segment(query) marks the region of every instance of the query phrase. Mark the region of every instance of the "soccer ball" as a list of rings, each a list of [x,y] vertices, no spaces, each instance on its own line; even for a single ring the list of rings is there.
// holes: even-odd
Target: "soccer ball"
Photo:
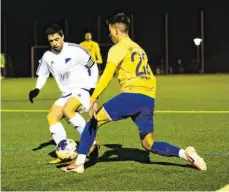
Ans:
[[[77,155],[78,146],[76,142],[74,140],[70,139],[65,139],[61,141],[60,141],[56,148],[56,151],[57,157],[63,160],[65,160],[74,159]]]

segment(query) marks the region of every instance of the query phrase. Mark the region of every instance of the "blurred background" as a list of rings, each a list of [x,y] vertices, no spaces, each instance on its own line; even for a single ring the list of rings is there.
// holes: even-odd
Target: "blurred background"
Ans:
[[[103,59],[103,70],[106,62],[107,53],[111,45],[105,20],[114,13],[121,12],[125,12],[132,19],[130,34],[133,40],[141,45],[148,55],[150,65],[154,73],[158,74],[203,73],[229,73],[229,9],[226,5],[226,0],[211,1],[207,0],[144,0],[140,1],[120,0],[111,0],[107,1],[99,0],[95,1],[89,0],[84,1],[74,0],[17,0],[2,0],[2,7],[1,30],[1,51],[4,61],[2,61],[4,73],[6,77],[30,77],[34,76],[39,59],[48,47],[47,39],[45,33],[45,29],[50,23],[55,22],[59,24],[63,27],[65,35],[65,40],[71,42],[80,44],[84,39],[84,32],[90,30],[93,36],[93,40],[99,43]],[[201,42],[198,46],[194,42],[194,38],[200,38]]]

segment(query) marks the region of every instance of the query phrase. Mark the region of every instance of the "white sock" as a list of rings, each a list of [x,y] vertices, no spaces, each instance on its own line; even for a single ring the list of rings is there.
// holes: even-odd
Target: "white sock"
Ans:
[[[75,116],[74,116],[70,119],[69,120],[69,121],[80,134],[81,135],[83,131],[86,124],[86,123],[83,117],[78,113],[76,113]],[[96,144],[96,140],[95,142],[94,140],[93,145]]]
[[[55,124],[50,126],[49,128],[51,133],[51,135],[56,144],[57,146],[58,144],[61,140],[68,138],[67,137],[66,132],[63,126],[63,125],[59,122]]]
[[[85,120],[84,119],[80,114],[76,113],[70,120],[69,118],[69,121],[80,134],[82,134],[83,131],[86,124]]]
[[[82,154],[78,154],[76,161],[76,163],[77,165],[84,164],[86,159],[86,155]]]
[[[180,149],[179,153],[179,157],[185,160],[187,160],[187,158],[185,154],[185,150],[181,149]]]

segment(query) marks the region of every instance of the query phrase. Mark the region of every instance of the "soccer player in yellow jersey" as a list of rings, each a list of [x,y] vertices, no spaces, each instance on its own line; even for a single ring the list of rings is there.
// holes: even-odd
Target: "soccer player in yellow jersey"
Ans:
[[[5,54],[1,53],[1,65],[0,78],[3,79],[5,74],[2,72],[4,72],[5,64]]]
[[[62,170],[67,172],[72,171],[80,173],[84,173],[84,165],[87,153],[95,138],[98,127],[106,123],[130,117],[137,126],[139,130],[139,133],[142,145],[146,150],[164,156],[174,156],[182,158],[191,163],[197,168],[201,170],[206,170],[206,165],[204,161],[195,151],[194,147],[187,147],[186,150],[177,147],[168,143],[155,141],[154,134],[153,114],[154,110],[154,103],[156,96],[156,80],[148,64],[147,56],[144,50],[136,43],[131,40],[128,35],[130,20],[124,13],[112,16],[108,21],[110,36],[115,45],[111,47],[108,54],[107,63],[104,73],[103,73],[91,98],[91,114],[93,114],[92,118],[86,125],[80,139],[79,154],[75,162],[66,167],[63,167]],[[112,78],[115,71],[118,71],[118,78],[121,85],[121,93],[104,104],[100,109],[96,111],[95,102],[108,85]]]
[[[85,35],[85,41],[81,42],[80,45],[86,49],[90,54],[90,55],[94,61],[98,64],[102,64],[102,57],[100,52],[100,48],[98,43],[92,40],[92,34],[90,32],[86,32]]]

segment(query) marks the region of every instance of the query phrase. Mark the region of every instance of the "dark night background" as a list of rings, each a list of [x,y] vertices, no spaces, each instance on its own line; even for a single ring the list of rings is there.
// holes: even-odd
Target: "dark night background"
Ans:
[[[85,29],[90,29],[93,33],[93,39],[98,41],[97,26],[97,16],[101,16],[101,36],[100,43],[111,43],[108,37],[108,30],[103,21],[110,15],[119,11],[134,15],[134,40],[140,44],[145,50],[148,55],[150,64],[153,70],[160,65],[161,58],[165,58],[165,12],[168,13],[169,60],[169,64],[175,68],[177,59],[181,58],[185,68],[185,72],[192,72],[192,60],[196,58],[196,48],[193,42],[193,38],[200,37],[201,33],[200,26],[200,11],[203,10],[204,14],[204,37],[205,73],[218,72],[229,72],[229,8],[227,0],[204,0],[200,1],[190,0],[163,0],[159,1],[149,0],[133,1],[125,0],[96,1],[88,0],[83,1],[77,0],[11,0],[2,0],[1,45],[2,52],[6,52],[8,63],[12,66],[9,75],[19,77],[31,75],[30,47],[35,44],[34,35],[34,21],[37,20],[36,41],[36,45],[47,45],[46,37],[44,32],[46,26],[52,22],[56,22],[62,25],[65,32],[66,40],[71,42],[80,43],[84,37],[83,33]],[[109,47],[101,47],[104,61]],[[69,21],[66,29],[65,21]]]

